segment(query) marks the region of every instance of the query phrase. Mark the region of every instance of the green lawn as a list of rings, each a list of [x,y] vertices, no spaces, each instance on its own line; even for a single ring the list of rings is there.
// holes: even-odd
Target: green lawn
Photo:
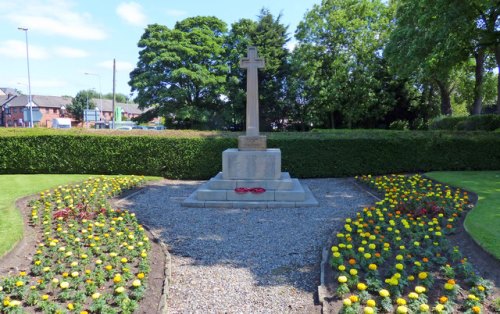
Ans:
[[[500,171],[466,171],[460,172],[432,172],[425,174],[435,180],[454,186],[463,188],[478,194],[479,199],[476,206],[467,216],[464,223],[466,229],[470,234],[484,249],[488,251],[500,260]]]
[[[69,175],[65,174],[63,175],[0,175],[0,257],[13,248],[16,243],[22,238],[23,232],[23,222],[19,211],[15,207],[15,201],[19,198],[40,192],[47,189],[75,182],[82,181],[93,175]],[[159,179],[160,178],[148,177],[147,180]]]

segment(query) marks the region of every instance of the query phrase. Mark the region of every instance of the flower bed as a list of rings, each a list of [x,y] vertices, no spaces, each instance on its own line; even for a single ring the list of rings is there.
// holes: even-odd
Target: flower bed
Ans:
[[[30,268],[22,271],[16,276],[11,276],[0,280],[0,313],[19,313],[40,311],[46,313],[64,313],[68,312],[85,313],[113,313],[117,312],[133,313],[144,293],[150,267],[148,257],[150,244],[142,226],[138,223],[135,214],[111,208],[107,199],[120,194],[123,190],[132,188],[142,183],[143,177],[124,177],[108,178],[102,177],[92,178],[78,185],[59,187],[54,190],[40,193],[39,199],[30,203],[31,212],[30,223],[39,231],[40,239]]]
[[[483,304],[492,286],[491,282],[483,279],[475,273],[471,264],[461,254],[459,248],[452,246],[446,236],[452,234],[460,221],[460,217],[469,206],[467,193],[450,187],[435,183],[418,175],[410,176],[392,175],[376,177],[366,176],[356,178],[379,192],[385,193],[385,197],[374,206],[357,213],[355,218],[346,220],[343,230],[337,234],[337,241],[332,247],[332,256],[330,263],[335,271],[338,284],[335,292],[342,300],[341,313],[481,313]]]

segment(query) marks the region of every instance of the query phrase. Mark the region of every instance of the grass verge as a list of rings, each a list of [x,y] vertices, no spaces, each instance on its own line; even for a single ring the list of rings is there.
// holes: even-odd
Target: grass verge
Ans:
[[[463,171],[457,172],[453,171],[451,172],[432,172],[425,174],[429,177],[435,180],[471,191],[478,195],[478,202],[476,206],[467,216],[464,223],[466,229],[476,242],[498,259],[500,259],[500,230],[500,171]]]

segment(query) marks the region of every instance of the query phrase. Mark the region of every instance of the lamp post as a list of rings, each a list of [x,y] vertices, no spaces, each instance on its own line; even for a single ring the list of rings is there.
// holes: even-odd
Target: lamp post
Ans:
[[[100,92],[99,93],[100,109],[101,114],[103,113],[102,102],[102,95],[101,80],[101,76],[98,74],[86,72],[84,74],[86,75],[97,76],[99,81],[99,88]]]
[[[28,40],[28,28],[17,27],[19,28],[17,29],[25,32],[26,48],[27,63],[28,75],[28,84],[29,100],[28,107],[29,105],[30,115],[30,119],[29,124],[30,128],[33,128],[33,121],[32,102],[32,96],[31,92],[30,75],[29,59]]]

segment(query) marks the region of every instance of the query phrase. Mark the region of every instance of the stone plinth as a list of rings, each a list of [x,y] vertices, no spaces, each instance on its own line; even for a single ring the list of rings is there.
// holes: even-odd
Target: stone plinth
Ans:
[[[222,176],[224,180],[278,180],[281,176],[281,151],[278,149],[268,149],[264,151],[241,151],[237,149],[228,149],[223,152]]]
[[[267,149],[267,137],[265,136],[248,136],[244,135],[246,136],[239,136],[238,139],[238,149],[241,151],[263,151]]]

